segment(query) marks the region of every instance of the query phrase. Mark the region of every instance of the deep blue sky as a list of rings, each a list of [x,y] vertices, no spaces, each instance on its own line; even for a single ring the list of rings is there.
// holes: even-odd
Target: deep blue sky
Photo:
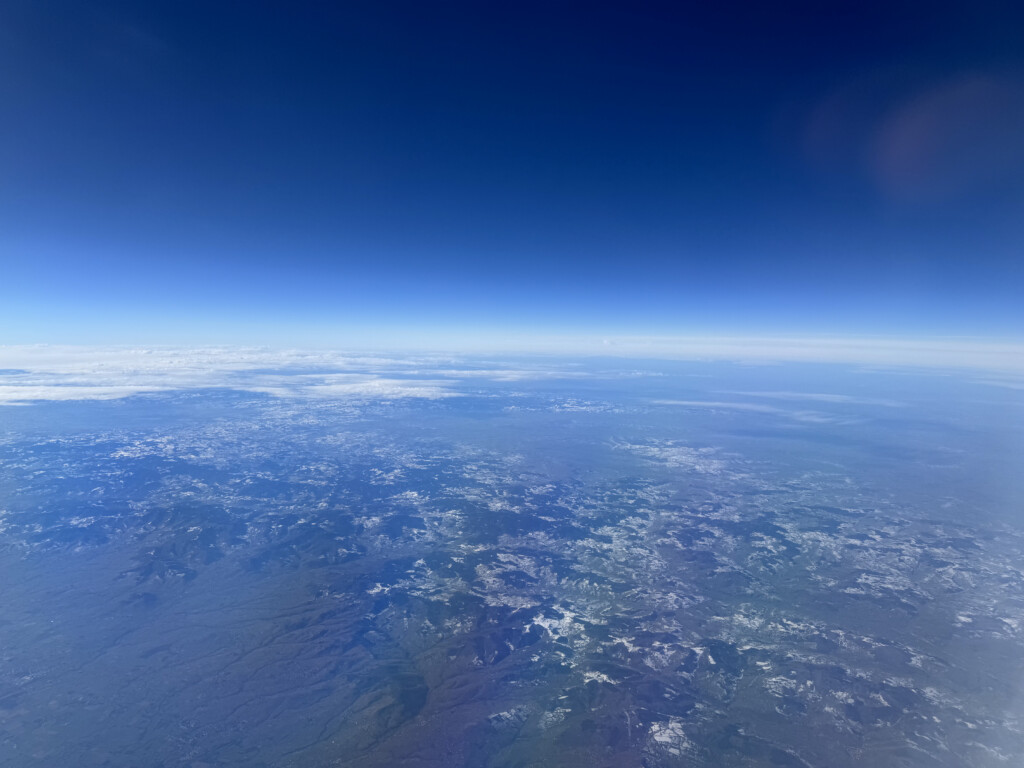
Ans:
[[[196,2],[108,2],[8,0],[0,8],[0,343],[47,341],[356,341],[367,329],[446,333],[463,327],[482,333],[796,333],[1024,335],[1024,14],[1019,3],[790,3]]]

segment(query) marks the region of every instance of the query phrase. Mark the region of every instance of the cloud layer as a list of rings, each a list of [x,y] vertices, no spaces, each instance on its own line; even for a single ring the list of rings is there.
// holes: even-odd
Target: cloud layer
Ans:
[[[455,396],[449,381],[417,375],[415,371],[426,363],[449,362],[419,358],[395,359],[346,355],[335,353],[229,348],[114,348],[42,346],[0,348],[0,404],[24,404],[39,400],[106,400],[147,393],[210,388],[258,392],[281,398],[361,399],[436,398]]]
[[[329,351],[227,347],[163,348],[29,346],[0,347],[0,404],[15,405],[47,400],[110,400],[135,395],[184,390],[219,389],[256,392],[279,398],[357,400],[452,397],[485,382],[507,383],[596,376],[593,367],[583,365],[587,356],[751,363],[833,363],[892,368],[909,366],[984,371],[1012,386],[1024,385],[1024,345],[956,340],[765,339],[674,337],[620,337],[612,338],[549,339],[542,343],[508,341],[505,353],[533,353],[529,362],[482,360],[469,356],[482,350],[463,349],[460,353],[383,356]],[[776,392],[733,392],[758,399],[870,404],[841,395]],[[772,406],[754,403],[742,407],[768,411]],[[724,401],[716,407],[741,407]],[[871,405],[894,405],[890,402],[872,401]],[[601,375],[624,375],[622,370]]]

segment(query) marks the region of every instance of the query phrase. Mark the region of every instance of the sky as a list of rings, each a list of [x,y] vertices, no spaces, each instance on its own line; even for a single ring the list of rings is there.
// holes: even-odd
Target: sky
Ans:
[[[466,338],[785,336],[926,337],[1024,340],[1024,6],[1014,2],[601,3],[525,2],[115,2],[8,0],[0,6],[0,344],[223,343],[353,346]]]

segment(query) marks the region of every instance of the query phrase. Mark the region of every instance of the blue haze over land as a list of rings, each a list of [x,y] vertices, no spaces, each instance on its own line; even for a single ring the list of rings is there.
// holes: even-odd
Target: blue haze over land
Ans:
[[[216,350],[59,350],[38,347],[4,352],[0,413],[0,763],[11,766],[437,766],[545,768],[549,766],[991,768],[1012,765],[1024,752],[1024,477],[1018,471],[1024,433],[1020,376],[798,363],[765,366],[720,362],[382,357]]]

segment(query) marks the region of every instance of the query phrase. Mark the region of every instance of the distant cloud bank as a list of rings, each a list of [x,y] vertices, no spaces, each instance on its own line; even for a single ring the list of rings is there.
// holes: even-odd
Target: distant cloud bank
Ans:
[[[356,400],[435,399],[459,396],[459,385],[486,380],[505,383],[552,378],[566,379],[594,375],[580,365],[587,356],[702,361],[729,361],[742,364],[829,363],[888,368],[915,367],[962,370],[984,375],[983,382],[1001,386],[1024,387],[1024,344],[964,340],[782,339],[632,337],[606,338],[558,338],[506,340],[498,348],[465,342],[449,353],[374,354],[312,350],[223,347],[168,347],[0,346],[0,404],[21,405],[37,401],[117,399],[134,395],[185,390],[220,389],[255,392],[279,398]],[[767,399],[835,399],[843,396],[771,392],[737,393]],[[510,360],[510,355],[531,355],[528,362]],[[772,406],[750,404],[743,408],[769,410]],[[488,361],[475,356],[489,353]]]
[[[217,388],[264,393],[275,397],[345,399],[441,398],[455,395],[444,379],[430,379],[414,374],[426,361],[421,358],[392,359],[332,353],[236,348],[32,347],[0,347],[0,404],[23,404],[39,400],[104,400],[149,393]]]
[[[931,339],[913,339],[834,337],[720,337],[621,336],[592,340],[580,340],[576,350],[580,354],[598,354],[688,360],[723,360],[752,363],[804,362],[811,363],[836,363],[877,366],[977,369],[1024,374],[1024,343],[965,338]],[[549,347],[558,347],[558,342],[550,342]]]

